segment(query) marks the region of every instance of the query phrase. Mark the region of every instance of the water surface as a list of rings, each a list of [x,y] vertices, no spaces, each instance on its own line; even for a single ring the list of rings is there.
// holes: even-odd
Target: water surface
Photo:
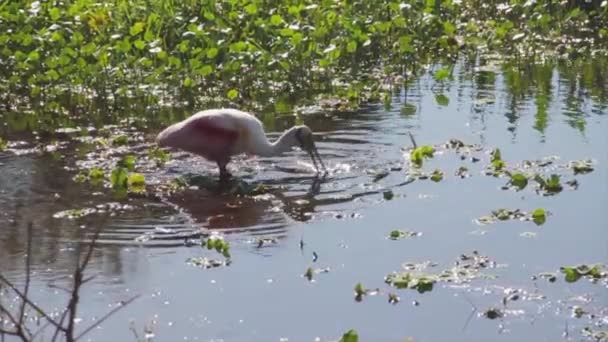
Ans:
[[[19,285],[25,280],[23,264],[27,227],[31,221],[34,230],[33,271],[33,297],[50,312],[61,309],[66,295],[55,286],[68,284],[75,260],[78,242],[91,227],[103,227],[88,273],[97,277],[83,289],[79,314],[83,328],[121,301],[140,293],[140,298],[89,334],[91,340],[132,340],[131,321],[142,336],[147,325],[158,340],[241,341],[331,341],[353,327],[364,341],[401,341],[410,336],[416,341],[580,340],[583,327],[606,330],[606,281],[566,283],[560,273],[555,284],[536,277],[540,272],[556,272],[560,266],[606,262],[608,183],[608,135],[606,70],[591,61],[572,65],[551,63],[519,66],[462,62],[455,66],[453,80],[438,84],[427,74],[393,90],[393,96],[383,105],[367,105],[355,113],[312,115],[303,119],[317,134],[319,151],[332,172],[326,179],[316,180],[306,155],[298,150],[278,158],[238,158],[229,166],[237,179],[235,186],[254,187],[262,183],[272,190],[260,196],[242,196],[217,186],[215,165],[185,153],[173,152],[171,161],[162,167],[138,165],[151,185],[182,175],[193,188],[173,195],[140,197],[118,201],[122,207],[110,216],[94,214],[77,219],[57,218],[59,212],[117,202],[106,189],[91,189],[88,185],[74,183],[72,177],[88,160],[113,162],[115,157],[91,154],[82,143],[58,135],[59,150],[41,152],[8,121],[4,128],[12,143],[8,152],[0,153],[0,270]],[[425,271],[432,273],[454,266],[463,254],[470,255],[475,251],[495,262],[481,272],[487,276],[460,284],[437,283],[431,292],[391,288],[383,278],[406,262],[438,264]],[[558,157],[544,172],[559,172],[564,182],[576,178],[580,186],[549,197],[536,193],[532,182],[524,191],[501,190],[508,180],[483,174],[490,161],[489,150],[499,147],[508,166],[549,157]],[[424,171],[443,170],[444,181],[410,180],[408,149],[412,147],[410,132],[418,145],[439,145],[455,138],[481,147],[475,163],[447,148],[423,164]],[[231,244],[231,265],[205,270],[186,262],[193,257],[223,258],[217,253],[190,243],[211,234],[221,234]],[[474,220],[500,207],[530,211],[540,206],[551,213],[544,225],[515,220],[480,226]],[[161,125],[152,121],[149,129],[131,133],[140,139],[129,148],[142,157]],[[593,159],[595,171],[579,176],[558,166],[577,159]],[[397,241],[386,239],[393,229],[421,232],[421,236]],[[353,289],[357,283],[380,292],[355,302]],[[480,314],[492,306],[504,310],[506,316],[491,321]],[[294,121],[292,117],[268,127],[273,138]],[[594,317],[572,318],[572,306],[581,306]],[[302,276],[308,268],[329,271],[315,273],[312,283]],[[515,290],[521,299],[503,304],[503,299]],[[472,177],[460,178],[454,174],[464,165]],[[388,292],[401,297],[396,305],[388,304]],[[395,196],[388,201],[383,194],[390,190]]]

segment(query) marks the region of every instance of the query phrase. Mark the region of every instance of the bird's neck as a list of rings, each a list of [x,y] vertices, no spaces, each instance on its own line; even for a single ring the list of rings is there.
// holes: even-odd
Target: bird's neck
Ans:
[[[280,137],[273,142],[271,142],[265,137],[256,147],[256,154],[257,154],[263,157],[269,157],[279,155],[286,152],[290,151],[293,145],[292,128],[283,133]]]

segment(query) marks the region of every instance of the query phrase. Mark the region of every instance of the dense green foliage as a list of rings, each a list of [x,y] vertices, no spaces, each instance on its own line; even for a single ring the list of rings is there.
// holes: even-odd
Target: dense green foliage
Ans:
[[[379,98],[378,84],[390,76],[407,76],[423,63],[440,62],[450,65],[461,52],[478,54],[509,51],[508,57],[520,58],[544,55],[548,52],[566,55],[605,53],[608,39],[608,8],[605,1],[480,1],[476,0],[342,1],[289,0],[280,3],[257,0],[204,1],[119,0],[106,2],[96,0],[68,0],[63,2],[7,1],[0,4],[0,99],[6,111],[42,108],[47,111],[75,116],[94,106],[103,110],[144,110],[151,104],[176,106],[234,102],[251,107],[261,107],[256,99],[278,112],[287,111],[286,105],[297,91],[299,98],[322,91],[336,94],[356,104],[360,101]],[[445,67],[434,74],[438,82],[451,78],[450,69]]]

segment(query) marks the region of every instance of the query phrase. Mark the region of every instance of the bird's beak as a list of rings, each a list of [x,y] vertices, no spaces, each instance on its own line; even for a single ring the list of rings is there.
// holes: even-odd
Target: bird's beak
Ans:
[[[314,166],[318,173],[320,171],[319,164],[322,168],[324,173],[327,173],[327,169],[324,164],[318,151],[314,142],[314,141],[311,140],[309,145],[308,152],[310,156]],[[318,159],[318,163],[317,165],[317,161]]]

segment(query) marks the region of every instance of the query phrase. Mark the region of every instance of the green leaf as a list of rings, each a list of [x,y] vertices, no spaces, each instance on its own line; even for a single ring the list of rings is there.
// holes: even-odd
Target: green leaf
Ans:
[[[144,175],[140,173],[131,173],[128,177],[128,189],[134,192],[139,193],[145,192],[145,186],[146,184]]]
[[[270,19],[270,23],[275,26],[281,25],[283,23],[283,19],[280,15],[274,14],[276,15],[272,15]]]
[[[340,342],[357,342],[359,341],[357,332],[353,329],[350,330],[344,334],[340,340]]]
[[[528,183],[528,179],[524,174],[520,173],[515,173],[511,175],[511,178],[510,183],[514,186],[518,188],[520,190],[524,189],[527,185]]]
[[[347,51],[351,53],[355,52],[357,49],[357,42],[353,40],[351,40],[347,45]]]
[[[549,179],[545,180],[545,182],[544,187],[546,191],[551,192],[558,192],[562,191],[563,187],[561,184],[560,180],[560,176],[556,174],[552,174]]]
[[[138,49],[141,50],[145,49],[145,42],[143,40],[139,39],[135,41],[133,45]]]
[[[128,156],[124,156],[118,163],[118,166],[121,167],[125,168],[129,171],[133,171],[135,169],[135,165],[136,159],[134,155],[126,155]]]
[[[239,52],[243,51],[247,49],[248,45],[245,41],[239,41],[232,43],[229,47],[230,51],[235,52]]]
[[[227,93],[227,97],[231,100],[232,100],[236,99],[239,95],[239,94],[238,90],[234,89],[230,89]]]
[[[184,87],[188,88],[192,86],[193,82],[193,81],[190,77],[184,79],[182,84],[183,84]]]
[[[366,291],[363,288],[361,283],[357,283],[355,286],[354,291],[355,289],[355,294],[359,296],[361,295],[365,295]]]
[[[412,152],[410,158],[413,163],[417,166],[419,167],[422,165],[424,157],[428,158],[432,158],[434,154],[435,150],[432,146],[427,145],[416,148]]]
[[[448,79],[450,76],[450,70],[445,68],[444,69],[440,69],[435,72],[434,76],[435,80],[440,81],[442,81]]]
[[[204,77],[209,75],[213,73],[213,67],[210,65],[203,65],[202,67],[197,69],[196,71],[197,73],[198,74]]]
[[[213,47],[208,49],[207,48],[206,55],[208,59],[214,59],[218,54],[219,50],[217,48]]]
[[[383,192],[383,198],[386,200],[390,200],[394,198],[394,193],[390,190],[388,190]]]
[[[546,212],[545,210],[541,208],[536,208],[532,214],[532,218],[534,223],[538,225],[541,225],[545,223],[546,221]]]
[[[495,148],[491,153],[491,161],[493,162],[498,160],[502,160],[501,156],[501,152],[499,148]]]
[[[133,36],[137,35],[142,32],[143,32],[145,24],[146,23],[141,22],[137,22],[131,26],[130,31],[130,35]]]
[[[560,271],[565,274],[565,280],[570,283],[578,281],[582,276],[575,267],[561,267]]]
[[[446,21],[443,24],[445,34],[450,37],[453,37],[456,31],[456,29],[455,25],[450,22]]]
[[[244,7],[244,9],[246,13],[251,15],[256,14],[258,10],[257,6],[253,3],[251,3]]]
[[[495,171],[499,171],[504,169],[506,165],[504,161],[502,160],[494,160],[493,162],[492,160],[492,165]]]
[[[443,173],[441,170],[437,169],[435,169],[430,178],[432,181],[436,182],[440,182],[443,178]]]
[[[118,190],[126,190],[128,187],[128,173],[127,169],[119,167],[113,170],[110,177],[110,181],[113,188],[113,189]]]
[[[104,180],[105,176],[104,171],[96,167],[89,170],[88,177],[91,183],[95,185],[100,183],[100,182]]]
[[[442,106],[447,106],[449,103],[449,99],[446,95],[442,94],[437,94],[435,97],[436,103]]]
[[[404,35],[399,38],[399,51],[402,53],[410,53],[414,52],[414,49],[411,44],[412,39],[412,35]]]
[[[40,55],[39,52],[34,50],[29,53],[27,57],[29,61],[38,61],[40,59]]]
[[[52,21],[57,21],[61,16],[61,12],[59,8],[55,7],[53,7],[53,8],[49,10],[49,17],[50,17]]]
[[[4,149],[5,151],[8,145],[7,141],[0,137],[0,152],[4,151]]]

